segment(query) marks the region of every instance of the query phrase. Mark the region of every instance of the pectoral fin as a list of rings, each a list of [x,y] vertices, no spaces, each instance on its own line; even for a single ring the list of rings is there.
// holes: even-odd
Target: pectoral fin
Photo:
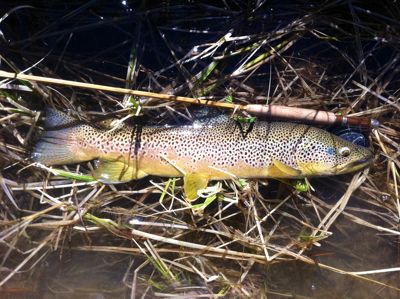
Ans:
[[[192,201],[198,198],[198,193],[197,195],[198,190],[204,189],[208,186],[209,177],[207,174],[197,173],[187,173],[184,177],[184,190],[187,202],[188,201]]]
[[[272,164],[268,169],[268,176],[272,177],[281,178],[295,178],[300,176],[301,175],[301,171],[287,165],[283,163],[278,160],[274,159],[272,162]]]
[[[101,182],[108,184],[122,183],[141,178],[148,175],[142,171],[138,170],[133,166],[133,162],[129,163],[125,163],[124,161],[116,160],[99,160],[97,167],[92,174],[95,179]]]

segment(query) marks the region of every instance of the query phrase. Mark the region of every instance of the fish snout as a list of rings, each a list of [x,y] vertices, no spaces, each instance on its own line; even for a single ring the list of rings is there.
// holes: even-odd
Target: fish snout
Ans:
[[[371,148],[360,147],[358,152],[359,154],[357,158],[353,160],[348,161],[347,163],[343,163],[342,165],[338,165],[337,169],[337,173],[339,174],[343,174],[356,171],[361,170],[365,168],[370,165],[373,161],[375,156],[374,153]]]

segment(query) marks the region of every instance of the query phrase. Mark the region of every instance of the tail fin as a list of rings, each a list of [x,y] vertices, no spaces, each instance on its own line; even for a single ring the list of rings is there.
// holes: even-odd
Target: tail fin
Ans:
[[[78,123],[77,119],[74,118],[62,112],[52,108],[47,108],[46,111],[45,124],[45,128],[49,128],[66,127],[70,127]]]
[[[81,155],[79,155],[80,151],[80,147],[78,139],[78,134],[79,128],[75,119],[59,111],[52,109],[46,110],[45,128],[54,128],[52,130],[45,131],[41,138],[35,146],[31,155],[33,161],[42,163],[48,165],[75,163],[83,161]]]

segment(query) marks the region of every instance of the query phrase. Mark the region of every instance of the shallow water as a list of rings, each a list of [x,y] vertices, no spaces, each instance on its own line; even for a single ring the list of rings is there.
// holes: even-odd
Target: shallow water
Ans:
[[[368,228],[363,228],[347,221],[343,217],[337,220],[337,229],[333,230],[333,236],[324,242],[320,248],[314,247],[309,255],[318,263],[322,263],[348,271],[361,271],[391,268],[399,264],[400,258],[398,239],[385,236],[379,236],[376,231]],[[300,296],[315,298],[399,298],[398,291],[387,289],[359,279],[321,269],[317,266],[310,266],[300,262],[294,262],[267,267],[265,278],[275,287],[271,289],[285,294],[291,294],[295,297]],[[387,274],[376,274],[364,276],[398,287],[400,282],[399,272]]]
[[[132,271],[144,260],[139,256],[133,256],[122,254],[100,253],[66,249],[60,259],[60,252],[54,252],[34,271],[28,281],[19,281],[17,276],[7,288],[15,288],[13,292],[14,296],[10,296],[11,291],[3,292],[2,298],[85,298],[91,299],[112,298],[130,298],[131,290],[128,286],[133,282]],[[308,265],[302,262],[290,261],[267,265],[254,265],[242,284],[253,284],[263,293],[267,294],[268,298],[400,298],[398,292],[360,279],[322,269],[316,265]],[[375,230],[358,226],[342,217],[337,220],[333,236],[322,242],[322,247],[315,247],[306,254],[317,263],[322,263],[348,271],[361,271],[391,268],[400,263],[400,255],[398,239],[377,234]],[[167,291],[177,294],[208,294],[207,290],[199,279],[189,282],[184,280]],[[364,276],[394,286],[399,286],[400,276],[398,272],[378,274]],[[136,296],[146,293],[151,299],[155,292],[163,293],[163,289],[157,289],[153,283],[153,290],[147,290],[147,283],[138,279]],[[145,267],[140,273],[150,279],[152,271],[150,267]],[[240,267],[235,267],[233,263],[230,267],[233,279],[240,271]],[[229,276],[229,271],[224,274]]]

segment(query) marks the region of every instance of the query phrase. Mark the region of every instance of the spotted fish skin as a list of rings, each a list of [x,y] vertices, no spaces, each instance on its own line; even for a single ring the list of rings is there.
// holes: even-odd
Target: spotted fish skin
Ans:
[[[373,156],[371,150],[353,144],[321,129],[307,125],[282,122],[268,122],[258,121],[253,124],[241,124],[224,116],[195,122],[191,125],[179,126],[153,126],[135,127],[125,126],[115,131],[102,130],[86,124],[78,124],[58,130],[47,130],[34,149],[32,156],[34,161],[49,165],[73,163],[97,159],[102,163],[108,163],[107,167],[100,167],[96,177],[106,181],[110,178],[108,172],[113,169],[113,163],[119,163],[126,174],[114,177],[112,181],[127,181],[150,175],[173,177],[193,173],[206,174],[210,180],[228,179],[233,177],[248,178],[260,178],[264,177],[283,178],[298,178],[341,174],[361,169],[369,164]],[[51,109],[47,115],[47,126],[64,126],[74,120],[60,112]]]

